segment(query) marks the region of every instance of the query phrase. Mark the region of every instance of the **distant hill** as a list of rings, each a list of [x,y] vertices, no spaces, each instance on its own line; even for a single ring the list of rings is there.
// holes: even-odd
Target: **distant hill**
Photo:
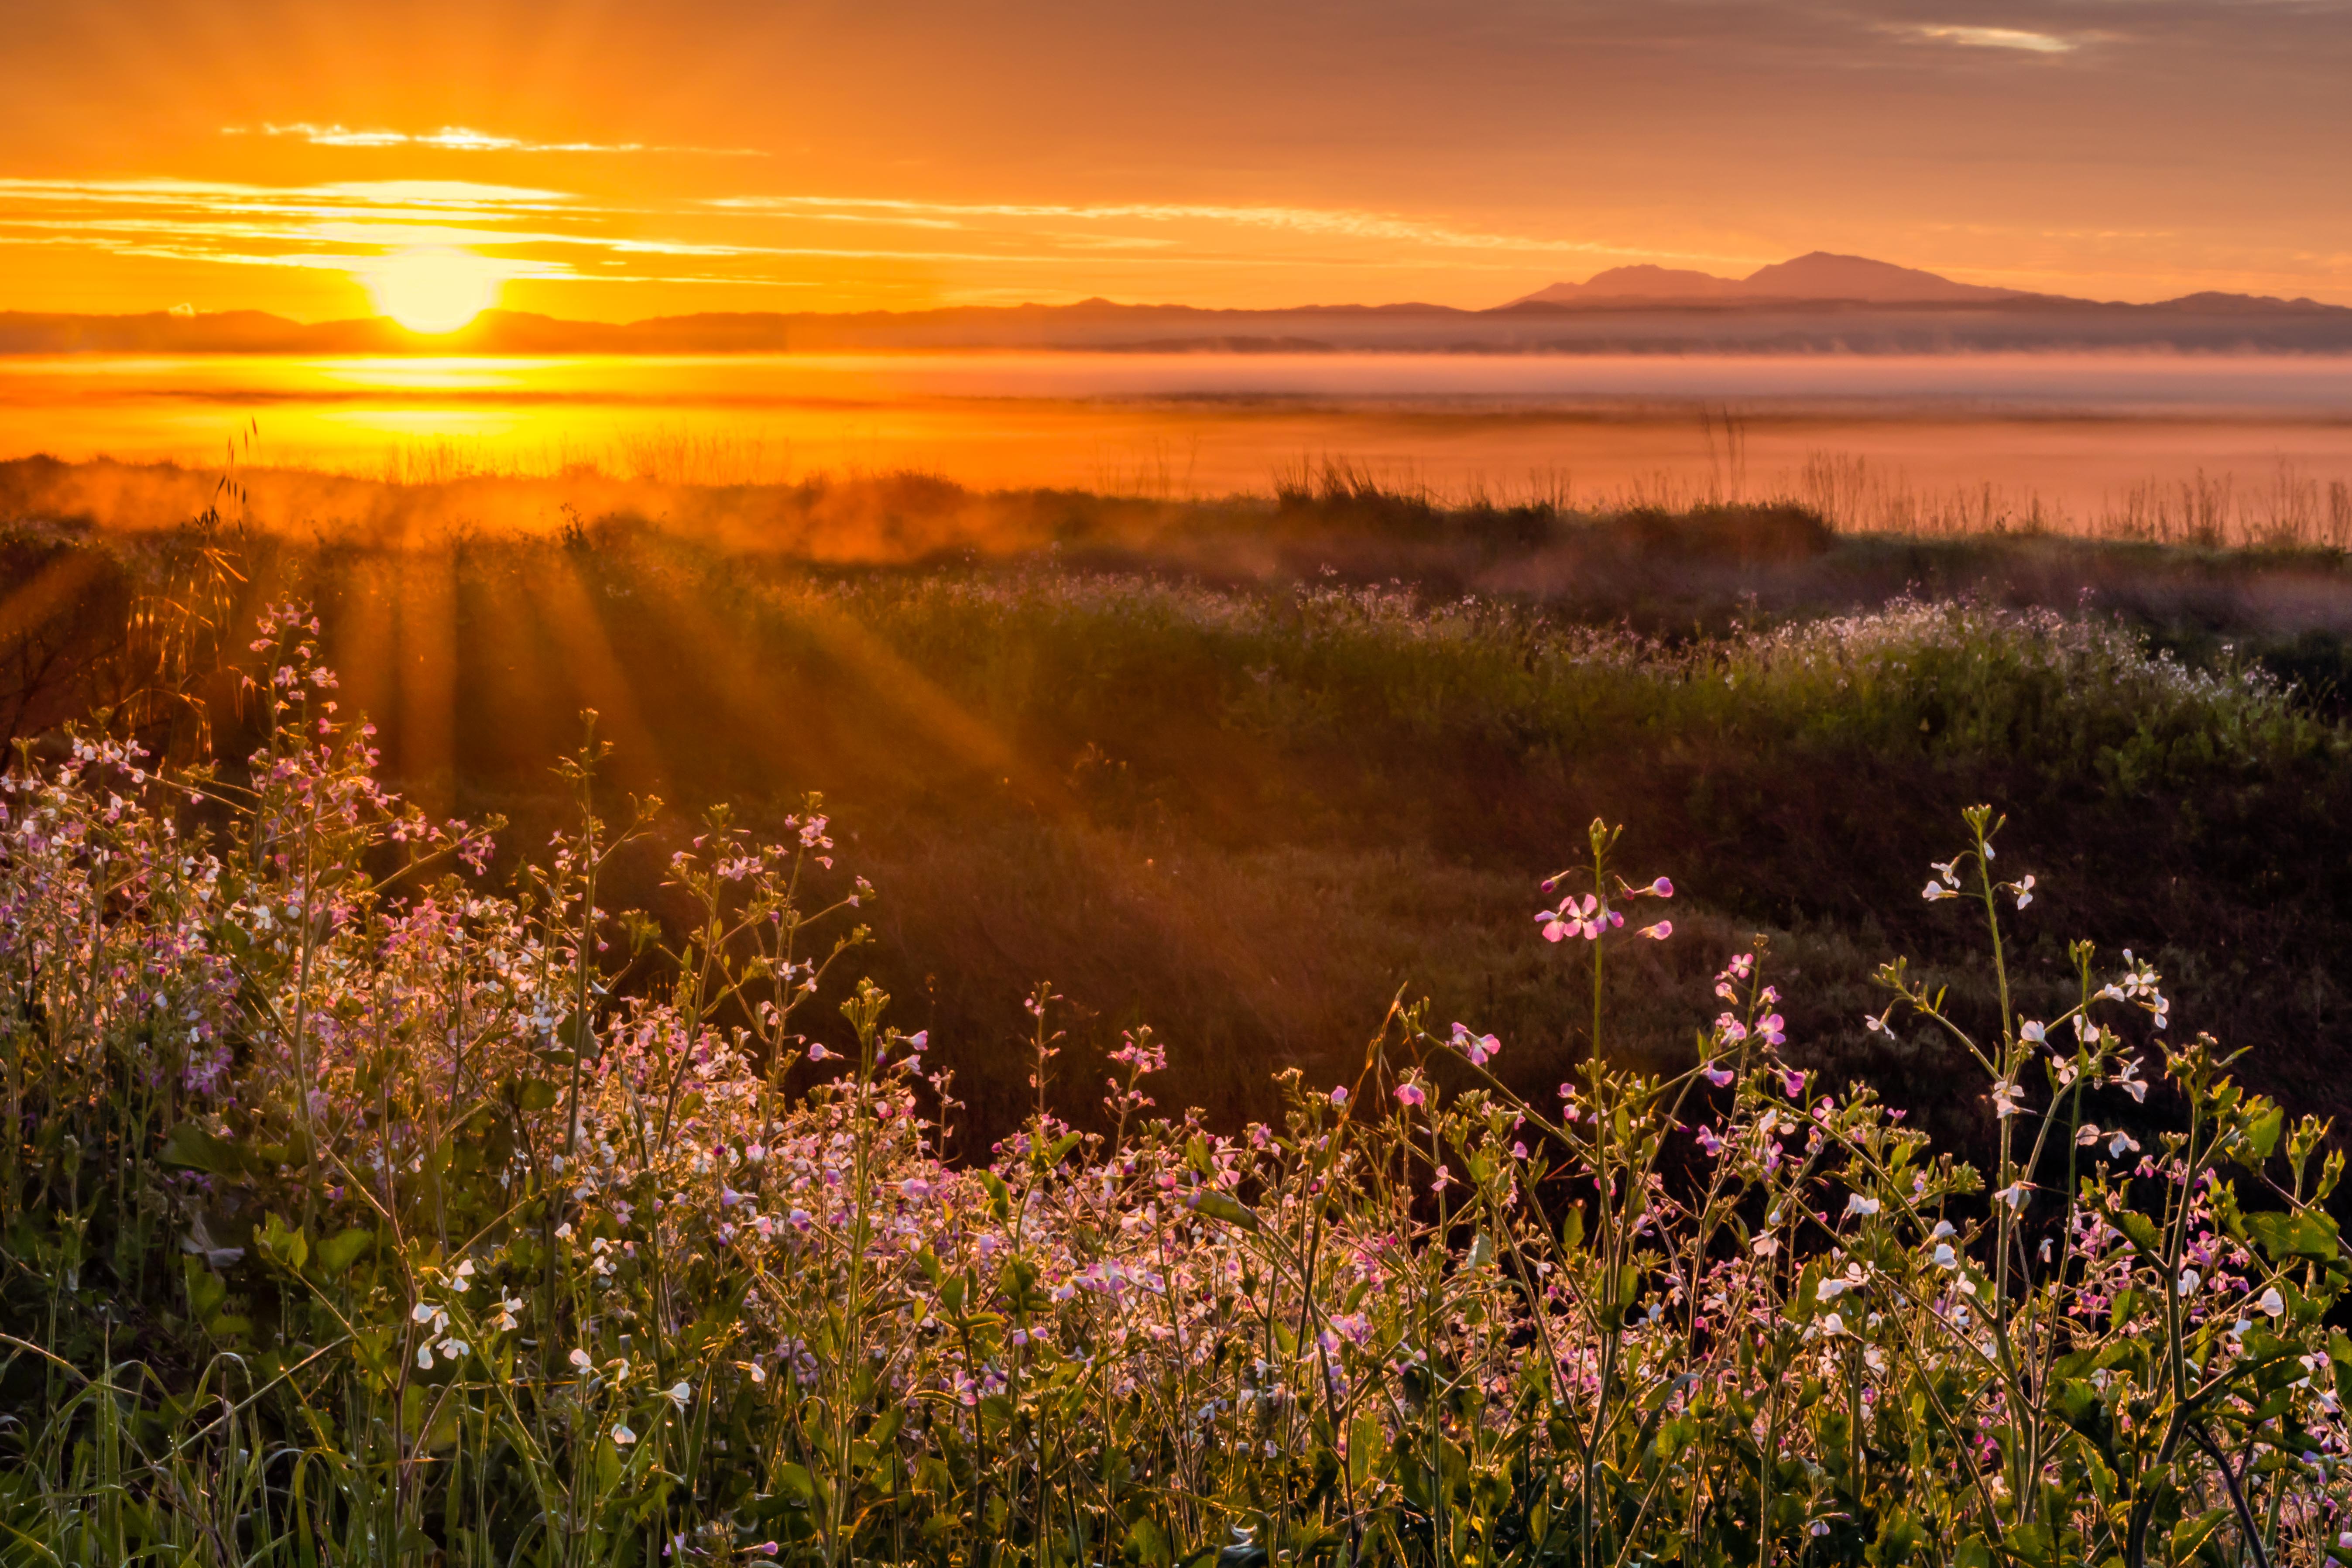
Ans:
[[[2352,308],[2211,291],[2151,304],[2104,302],[1971,285],[1872,259],[1815,252],[1734,279],[1652,266],[1620,267],[1484,310],[1417,303],[1228,310],[1087,300],[1076,303],[836,313],[710,312],[619,323],[572,321],[529,312],[489,310],[451,334],[418,334],[383,318],[304,323],[258,311],[97,316],[0,312],[0,354],[135,353],[166,355],[231,353],[691,354],[1032,350],[1206,353],[1899,353],[2108,349],[2352,353]]]
[[[1510,303],[1577,303],[1631,300],[1794,300],[1880,303],[1921,303],[1991,300],[2030,298],[2024,291],[1959,283],[1933,273],[1867,258],[1818,251],[1761,268],[1741,279],[1724,279],[1700,271],[1641,265],[1609,268],[1583,283],[1557,283]]]

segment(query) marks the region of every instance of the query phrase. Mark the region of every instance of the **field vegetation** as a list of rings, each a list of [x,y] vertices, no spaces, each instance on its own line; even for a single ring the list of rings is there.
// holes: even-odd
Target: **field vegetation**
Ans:
[[[1572,1563],[2318,1563],[2338,1534],[2337,1247],[2332,1046],[2349,930],[2341,559],[2330,552],[1840,536],[1796,505],[1585,516],[1544,507],[1446,509],[1338,474],[1256,506],[969,495],[921,478],[803,489],[810,531],[761,542],[624,513],[563,516],[546,531],[309,536],[239,526],[235,491],[196,523],[135,535],[27,516],[7,535],[1,711],[17,745],[0,835],[8,1152],[1,1555],[27,1562]]]

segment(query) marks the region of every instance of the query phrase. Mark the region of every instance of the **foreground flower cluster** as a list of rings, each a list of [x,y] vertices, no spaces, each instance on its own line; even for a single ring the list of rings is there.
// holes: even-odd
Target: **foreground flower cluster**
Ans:
[[[22,758],[0,794],[0,1033],[7,1115],[0,1556],[27,1563],[539,1563],[773,1561],[1039,1564],[2316,1562],[2337,1550],[2347,1450],[2328,1314],[2352,1274],[2323,1205],[2342,1171],[2319,1128],[2233,1086],[2211,1041],[2173,1043],[2158,974],[2076,948],[2080,1002],[2058,1018],[1958,1017],[1898,963],[1874,1027],[1936,1039],[1980,1065],[2000,1138],[1990,1176],[1934,1150],[1872,1092],[1827,1085],[1791,1063],[1768,953],[1730,955],[1691,1066],[1663,1079],[1616,1071],[1598,1011],[1584,1067],[1537,1103],[1491,1076],[1505,1041],[1399,1006],[1344,1083],[1286,1075],[1281,1123],[1213,1130],[1153,1104],[1168,1047],[1137,1029],[1097,1068],[1076,1066],[1049,987],[1031,998],[1035,1113],[986,1156],[952,1159],[953,1083],[871,985],[842,984],[870,888],[836,869],[821,805],[758,837],[720,812],[668,865],[680,917],[659,922],[599,907],[607,860],[655,818],[595,819],[593,745],[569,768],[582,817],[517,889],[483,889],[481,832],[418,818],[373,784],[366,732],[343,728],[304,611],[283,606],[256,643],[272,738],[237,774],[155,774],[131,746],[85,740],[50,764]],[[1673,884],[1620,878],[1600,824],[1586,864],[1547,880],[1539,933],[1598,973],[1621,940],[1672,940],[1672,921],[1627,918]],[[1997,861],[1997,821],[1981,810],[1925,890],[1982,919],[2006,998],[2000,917],[2034,893]]]

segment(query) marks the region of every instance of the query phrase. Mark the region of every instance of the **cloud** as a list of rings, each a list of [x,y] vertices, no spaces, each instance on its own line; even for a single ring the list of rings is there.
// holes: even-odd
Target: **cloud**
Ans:
[[[1919,40],[1970,47],[2001,49],[2047,55],[2070,53],[2081,46],[2079,38],[2015,28],[1979,26],[1920,24],[1903,27],[1897,30]]]
[[[340,124],[325,125],[298,122],[289,124],[265,123],[257,127],[224,126],[223,135],[257,134],[271,138],[294,137],[316,146],[368,149],[416,147],[446,151],[542,153],[662,153],[730,157],[765,157],[760,149],[651,144],[636,142],[540,142],[498,135],[461,126],[446,126],[430,132],[409,132],[383,129],[351,129]]]
[[[802,195],[753,195],[709,199],[704,205],[724,210],[835,220],[846,214],[871,215],[872,220],[929,226],[957,220],[1036,219],[1084,223],[1205,223],[1248,228],[1284,230],[1311,236],[1405,243],[1436,247],[1610,257],[1656,255],[1592,241],[1552,238],[1468,229],[1361,210],[1267,205],[1232,205],[1157,203],[1091,205],[935,202],[901,199]],[[1068,237],[1091,246],[1108,243],[1097,237]]]
[[[456,181],[405,180],[334,183],[295,186],[269,186],[239,182],[183,180],[166,177],[88,180],[0,177],[0,200],[40,200],[154,206],[197,206],[218,210],[267,210],[298,214],[319,209],[486,209],[558,208],[580,211],[572,194],[543,189]]]

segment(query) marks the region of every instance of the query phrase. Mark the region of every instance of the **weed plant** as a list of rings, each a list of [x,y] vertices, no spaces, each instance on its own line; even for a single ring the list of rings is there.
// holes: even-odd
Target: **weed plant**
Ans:
[[[2067,994],[2028,1012],[2011,981],[2011,922],[2048,889],[1996,849],[2000,820],[1979,807],[1922,898],[1980,933],[1986,1007],[1888,963],[1870,1032],[1940,1037],[1974,1066],[2000,1132],[1982,1170],[1937,1149],[1875,1093],[1793,1065],[1769,950],[1738,952],[1681,1049],[1622,1038],[1605,1005],[1610,966],[1677,941],[1667,878],[1621,876],[1618,834],[1595,822],[1584,861],[1549,879],[1526,940],[1591,976],[1588,1050],[1554,1092],[1520,1095],[1496,1075],[1512,1045],[1401,999],[1338,1082],[1280,1073],[1276,1115],[1234,1129],[1154,1104],[1171,1050],[1146,1028],[1082,1068],[1051,985],[1027,997],[1031,1109],[1008,1137],[967,1148],[954,1079],[858,967],[876,892],[844,866],[822,801],[755,836],[720,809],[666,861],[678,921],[607,909],[609,866],[656,820],[650,801],[600,821],[593,737],[562,773],[576,815],[508,893],[480,878],[496,826],[433,820],[377,784],[370,730],[345,718],[309,610],[278,604],[253,645],[261,742],[242,767],[158,765],[130,742],[86,733],[53,762],[20,752],[0,821],[0,1092],[5,1093],[0,1556],[23,1563],[2315,1563],[2338,1548],[2345,1453],[2332,1312],[2352,1272],[2324,1205],[2343,1173],[2323,1126],[2241,1089],[2213,1039],[2175,1040],[2161,978],[2146,960],[2074,946]],[[1799,636],[1732,678],[1851,680],[1851,667]],[[2159,673],[2155,708],[2220,700],[2197,680]],[[1339,631],[1385,612],[1352,599],[1323,607]]]

